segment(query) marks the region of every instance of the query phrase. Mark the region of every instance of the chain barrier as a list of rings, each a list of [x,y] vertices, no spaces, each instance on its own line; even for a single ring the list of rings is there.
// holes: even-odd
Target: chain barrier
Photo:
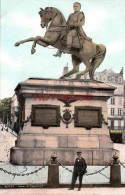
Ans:
[[[85,173],[86,176],[93,175],[99,173],[101,173],[104,169],[108,168],[108,165],[99,170],[92,173]],[[73,171],[69,169],[63,165],[58,161],[57,161],[64,169],[72,173]]]
[[[36,173],[46,167],[45,166],[45,165],[41,167],[40,168],[29,173],[19,174],[21,173],[12,173],[2,168],[0,168],[0,171],[3,171],[5,173],[10,174],[8,175],[19,176],[28,176],[32,174]]]
[[[101,169],[92,173],[87,173],[89,174],[85,173],[86,176],[93,175],[99,173],[100,173],[105,169],[109,167],[107,166],[106,166]]]
[[[72,173],[73,171],[67,168],[63,165],[57,160],[57,161],[59,164],[60,165],[66,170]]]
[[[125,167],[125,163],[119,162],[123,167],[124,169]]]
[[[12,173],[2,168],[0,168],[0,171],[4,171],[2,172],[6,173],[10,175],[17,176],[28,176],[32,174],[36,173],[46,167],[44,166],[46,165],[43,166],[38,169],[28,173],[19,174],[21,173]],[[107,168],[108,168],[108,165],[105,166],[101,169],[92,173],[85,173],[86,176],[93,175],[98,173],[103,174],[101,172]],[[57,160],[57,161],[59,164],[60,165],[66,170],[70,172],[71,173],[73,173],[73,170],[71,170],[65,166],[63,165]],[[125,169],[125,164],[121,162],[118,162],[124,167]],[[5,161],[0,161],[0,163],[3,163]]]

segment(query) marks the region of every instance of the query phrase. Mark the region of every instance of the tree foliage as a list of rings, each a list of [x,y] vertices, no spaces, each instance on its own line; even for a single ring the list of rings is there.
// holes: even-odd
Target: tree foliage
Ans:
[[[0,101],[0,117],[3,123],[6,124],[7,124],[7,116],[8,118],[9,123],[11,120],[11,97],[8,98],[5,98]]]

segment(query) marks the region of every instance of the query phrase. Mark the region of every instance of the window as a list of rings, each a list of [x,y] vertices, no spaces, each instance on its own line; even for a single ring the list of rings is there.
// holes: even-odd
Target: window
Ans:
[[[111,120],[111,128],[113,131],[114,127],[114,120]]]
[[[118,129],[121,129],[121,120],[118,120]]]
[[[111,116],[114,116],[115,109],[113,108],[111,108]]]
[[[122,105],[122,98],[120,96],[118,100],[118,105]]]
[[[115,98],[113,96],[111,99],[111,104],[114,105],[115,103]]]
[[[122,114],[122,109],[120,108],[118,108],[118,116],[121,116]]]
[[[119,84],[120,83],[122,82],[122,78],[120,76],[118,79]]]
[[[111,81],[114,82],[115,82],[115,77],[111,77]]]

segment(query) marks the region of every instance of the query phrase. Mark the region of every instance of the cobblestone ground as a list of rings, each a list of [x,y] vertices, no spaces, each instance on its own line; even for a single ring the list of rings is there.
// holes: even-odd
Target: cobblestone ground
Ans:
[[[70,191],[66,188],[62,188],[58,189],[0,189],[0,195],[125,195],[125,188],[82,188],[81,191],[77,191],[77,189],[74,189],[72,192],[70,189]]]

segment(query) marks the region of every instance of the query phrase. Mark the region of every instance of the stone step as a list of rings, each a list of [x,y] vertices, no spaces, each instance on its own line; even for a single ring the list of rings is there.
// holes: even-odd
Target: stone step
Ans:
[[[10,153],[11,153],[10,158],[10,162],[14,165],[36,165],[47,165],[50,159],[52,154],[55,152],[57,155],[59,162],[60,162],[64,165],[73,165],[76,158],[76,153],[78,150],[82,151],[82,155],[85,159],[86,160],[88,165],[109,165],[111,161],[112,157],[116,151],[117,150],[111,149],[98,149],[90,148],[92,149],[86,148],[87,149],[81,148],[68,148],[68,151],[67,148],[25,148],[27,147],[22,148],[16,147],[12,147]]]

